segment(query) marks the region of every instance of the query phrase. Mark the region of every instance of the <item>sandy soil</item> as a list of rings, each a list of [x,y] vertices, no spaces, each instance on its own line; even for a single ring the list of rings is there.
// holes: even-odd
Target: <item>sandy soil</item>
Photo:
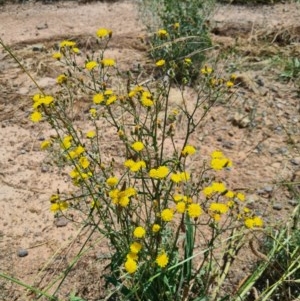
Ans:
[[[221,148],[234,161],[235,167],[228,180],[233,188],[246,190],[250,204],[271,224],[287,217],[297,202],[292,194],[281,186],[281,182],[299,182],[300,156],[300,109],[297,91],[292,83],[287,84],[276,80],[279,70],[272,68],[272,60],[287,51],[295,55],[300,53],[300,46],[297,40],[300,21],[300,6],[295,4],[280,4],[275,6],[259,8],[222,6],[218,7],[211,21],[214,42],[218,49],[227,53],[226,60],[222,61],[225,70],[238,72],[241,85],[233,107],[219,106],[212,111],[210,120],[196,137],[201,143],[201,158],[207,156],[212,149]],[[10,275],[41,288],[70,262],[69,251],[79,246],[85,240],[79,226],[55,219],[49,210],[49,196],[57,190],[69,190],[69,177],[50,164],[50,160],[39,148],[40,143],[50,132],[45,125],[32,125],[28,120],[30,109],[30,97],[35,91],[35,87],[6,52],[0,51],[0,254],[0,269]],[[47,5],[32,2],[22,5],[9,5],[0,7],[0,38],[9,45],[42,86],[48,90],[55,89],[56,66],[50,57],[56,42],[66,38],[75,38],[88,50],[91,45],[90,38],[99,27],[112,28],[114,36],[109,50],[123,68],[131,68],[135,63],[147,63],[146,46],[141,39],[145,34],[144,26],[138,15],[138,9],[131,0],[112,3],[93,3],[82,5],[74,3],[58,3]],[[67,286],[62,292],[67,295],[74,290],[90,301],[101,297],[101,285],[94,280],[101,275],[102,266],[96,260],[107,247],[100,242],[90,250],[89,259],[77,265]],[[0,278],[0,300],[34,300],[32,296]],[[249,263],[247,256],[241,262],[240,279],[232,279],[234,284],[246,275],[241,268]],[[280,36],[281,48],[275,43]],[[235,47],[240,53],[229,52]],[[29,252],[27,256],[21,257],[23,251]]]

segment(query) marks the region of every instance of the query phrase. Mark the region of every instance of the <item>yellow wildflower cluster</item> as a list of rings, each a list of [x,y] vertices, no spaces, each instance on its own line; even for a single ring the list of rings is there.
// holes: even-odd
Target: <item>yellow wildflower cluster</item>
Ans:
[[[137,194],[137,192],[135,189],[135,188],[130,187],[124,190],[114,189],[109,192],[109,195],[115,205],[119,205],[122,207],[126,207],[129,205],[131,198]],[[109,180],[112,181],[112,180],[113,179]]]
[[[53,103],[54,99],[52,96],[48,95],[35,94],[32,99],[33,99],[33,106],[32,106],[34,110],[32,114],[30,116],[31,121],[35,122],[39,122],[42,118],[42,114],[40,110],[40,109],[43,105],[47,107],[48,106],[49,106]]]
[[[103,92],[104,93],[98,93],[93,96],[93,103],[97,105],[104,103],[104,104],[108,106],[116,102],[118,98],[116,94],[110,89],[108,89]]]
[[[211,163],[210,161],[211,167],[215,170],[220,170],[227,167],[232,167],[232,161],[224,156],[224,155],[221,151],[215,150],[217,151],[213,151],[211,155]]]
[[[187,172],[181,172],[177,173],[172,173],[170,179],[171,177],[171,180],[175,183],[186,182],[190,180],[190,174]]]
[[[191,145],[186,145],[183,149],[181,153],[183,156],[193,155],[196,151],[195,147]]]
[[[128,93],[128,97],[131,99],[134,99],[132,98],[137,97],[141,104],[145,107],[150,107],[154,105],[153,97],[150,91],[141,86],[136,86]]]
[[[163,179],[167,177],[169,173],[169,168],[166,166],[159,166],[159,167],[155,169],[151,169],[149,172],[149,176],[152,178],[157,179]]]
[[[50,210],[55,213],[56,212],[65,210],[69,207],[67,202],[60,199],[60,196],[57,194],[55,194],[50,197],[51,207],[50,205]]]
[[[125,161],[124,166],[129,168],[131,172],[137,172],[144,168],[146,168],[146,164],[145,161],[141,160],[139,161],[135,161],[131,159],[129,159]]]

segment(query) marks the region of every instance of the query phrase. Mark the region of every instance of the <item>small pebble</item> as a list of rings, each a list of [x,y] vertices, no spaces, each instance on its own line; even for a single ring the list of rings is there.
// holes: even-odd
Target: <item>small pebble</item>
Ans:
[[[295,157],[297,158],[293,158],[289,161],[293,164],[296,165],[300,165],[300,157]]]
[[[57,227],[65,227],[68,223],[69,222],[68,219],[67,219],[64,217],[60,217],[56,219],[55,219],[54,223],[56,226]]]
[[[44,173],[48,172],[49,170],[50,169],[46,166],[42,166],[41,168],[41,172]]]
[[[20,151],[21,154],[25,154],[26,152],[27,151],[23,149]]]
[[[17,253],[18,256],[21,257],[26,257],[28,255],[28,251],[25,249],[19,249]]]
[[[269,193],[273,191],[273,190],[272,186],[266,186],[265,188],[264,186],[264,191]]]
[[[300,201],[294,200],[289,200],[288,203],[293,206],[297,206],[299,202]]]
[[[282,205],[278,203],[275,203],[272,208],[275,210],[279,210],[278,211],[282,210]]]

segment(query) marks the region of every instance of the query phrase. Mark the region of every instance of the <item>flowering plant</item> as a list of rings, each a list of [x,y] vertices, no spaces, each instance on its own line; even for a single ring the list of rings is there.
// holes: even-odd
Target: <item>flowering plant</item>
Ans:
[[[74,41],[64,41],[60,43],[60,50],[52,55],[66,67],[65,72],[56,78],[60,89],[55,95],[49,95],[42,90],[33,96],[31,120],[35,122],[47,121],[56,133],[42,143],[41,148],[56,156],[56,162],[68,172],[73,188],[71,193],[61,192],[53,194],[50,199],[50,209],[57,215],[63,215],[75,222],[81,221],[93,231],[97,230],[107,238],[111,244],[110,271],[106,271],[106,281],[116,286],[115,294],[125,300],[198,300],[209,295],[213,301],[223,294],[220,289],[237,254],[243,244],[247,230],[263,226],[263,221],[245,205],[245,194],[231,190],[213,174],[232,168],[233,162],[219,150],[213,151],[208,161],[193,168],[194,158],[199,156],[199,148],[192,139],[210,108],[217,102],[219,97],[226,95],[234,84],[233,75],[227,80],[218,78],[211,67],[205,66],[199,70],[199,81],[194,100],[187,99],[185,92],[187,88],[183,82],[177,85],[176,68],[171,69],[162,58],[153,67],[159,69],[163,76],[154,81],[139,82],[139,76],[135,79],[123,75],[114,59],[106,57],[105,51],[112,36],[112,30],[102,28],[97,31],[99,50],[83,59],[81,52]],[[89,109],[83,113],[84,123],[76,120],[75,115],[76,104],[81,95],[89,99]],[[172,103],[172,91],[176,87],[180,92],[180,100]],[[183,59],[183,64],[187,69],[193,63],[191,59]],[[166,31],[160,30],[158,35],[166,35]],[[107,131],[113,129],[107,138]]]

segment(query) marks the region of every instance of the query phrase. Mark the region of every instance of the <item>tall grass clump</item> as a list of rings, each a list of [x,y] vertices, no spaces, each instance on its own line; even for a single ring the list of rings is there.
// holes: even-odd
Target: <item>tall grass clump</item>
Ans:
[[[154,20],[145,24],[150,32],[155,32],[150,38],[151,48],[149,51],[150,55],[154,60],[163,59],[167,62],[166,68],[175,73],[175,78],[179,81],[194,81],[197,76],[197,71],[205,59],[205,51],[212,46],[207,25],[209,16],[214,6],[214,0],[188,1],[171,0],[157,1],[153,1],[143,0],[141,11],[149,17],[145,20]],[[183,59],[192,59],[193,63],[189,67],[183,66],[184,62]]]
[[[97,231],[106,237],[110,245],[108,265],[104,272],[105,279],[110,288],[110,296],[116,300],[144,301],[149,300],[219,300],[226,297],[224,286],[230,270],[249,233],[263,226],[263,220],[247,207],[245,194],[230,189],[223,180],[233,166],[233,162],[220,150],[214,150],[206,160],[200,158],[200,146],[195,138],[205,117],[219,99],[231,96],[231,90],[234,85],[234,75],[221,78],[210,65],[197,70],[198,78],[193,99],[185,94],[190,79],[188,71],[194,60],[184,56],[179,60],[187,80],[179,84],[176,75],[177,66],[162,57],[152,66],[163,75],[155,80],[140,80],[140,74],[135,79],[130,73],[119,70],[116,60],[106,54],[113,32],[103,27],[96,32],[98,48],[92,54],[84,55],[73,41],[65,40],[60,43],[59,51],[53,53],[53,59],[59,61],[64,71],[57,78],[58,91],[53,94],[39,88],[32,100],[31,122],[48,123],[54,132],[50,137],[41,143],[41,149],[48,151],[54,163],[67,174],[72,185],[71,191],[56,191],[49,199],[49,209],[57,216],[63,215],[75,223],[81,223],[92,232]],[[83,121],[76,120],[75,108],[82,97],[89,101],[89,110],[82,111]],[[174,101],[171,92],[176,88],[181,98]],[[57,298],[57,288],[52,299]],[[44,290],[43,295],[48,296],[49,292]],[[13,55],[9,49],[1,42],[4,47]]]
[[[259,251],[253,249],[254,253],[262,260],[255,266],[251,275],[239,289],[234,299],[250,301],[258,300],[263,301],[284,301],[299,300],[300,292],[300,229],[299,225],[300,211],[300,205],[297,205],[292,214],[288,222],[277,229],[269,229],[266,233],[264,240]]]

